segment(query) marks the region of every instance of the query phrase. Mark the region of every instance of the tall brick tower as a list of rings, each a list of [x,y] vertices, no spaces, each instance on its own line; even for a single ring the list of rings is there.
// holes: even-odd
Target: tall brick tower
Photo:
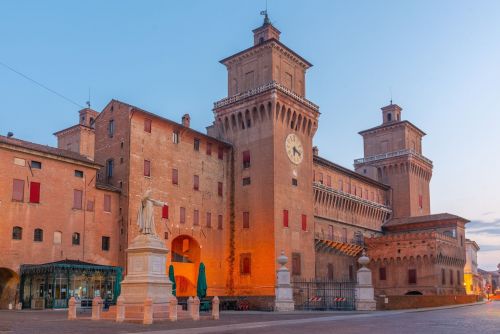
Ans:
[[[382,108],[383,123],[376,127],[359,132],[363,137],[364,143],[364,158],[354,160],[354,167],[357,172],[392,186],[392,194],[393,218],[400,218],[426,215],[430,214],[430,200],[429,185],[432,175],[432,161],[422,155],[422,137],[426,134],[410,122],[401,120],[401,114],[402,108],[392,103]]]
[[[233,186],[231,205],[228,259],[229,265],[228,286],[229,294],[274,295],[276,259],[283,249],[289,258],[292,274],[305,277],[314,277],[314,246],[312,186],[312,140],[316,130],[319,115],[318,106],[305,99],[305,73],[311,64],[279,41],[280,31],[273,26],[266,15],[263,25],[254,30],[254,45],[221,61],[228,69],[228,97],[214,103],[215,122],[212,128],[213,134],[233,144],[234,174],[231,181]]]

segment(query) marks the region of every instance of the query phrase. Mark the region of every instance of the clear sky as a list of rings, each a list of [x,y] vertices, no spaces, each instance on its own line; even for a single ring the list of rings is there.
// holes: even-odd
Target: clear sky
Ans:
[[[380,107],[389,103],[391,92],[395,103],[403,107],[403,118],[410,120],[428,134],[424,139],[423,153],[434,161],[434,174],[431,184],[431,208],[434,213],[451,212],[470,219],[467,236],[480,244],[479,265],[493,271],[500,259],[500,1],[417,0],[411,1],[311,1],[267,0],[271,20],[282,32],[281,41],[314,64],[307,76],[307,97],[320,106],[321,116],[315,143],[324,157],[351,168],[353,159],[362,157],[362,141],[358,131],[377,125],[381,122]],[[8,65],[84,106],[90,87],[92,107],[100,111],[113,97],[177,121],[187,112],[191,114],[193,127],[202,130],[213,121],[212,103],[226,96],[226,69],[217,61],[252,45],[252,30],[263,22],[259,13],[265,6],[265,0],[241,1],[231,0],[133,1],[26,1],[0,1],[0,62]],[[12,131],[19,138],[55,146],[53,132],[76,123],[78,107],[50,93],[0,65],[0,135]]]

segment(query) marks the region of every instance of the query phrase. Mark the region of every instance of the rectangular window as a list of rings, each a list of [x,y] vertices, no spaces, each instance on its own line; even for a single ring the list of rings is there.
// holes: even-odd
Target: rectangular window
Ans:
[[[223,229],[223,217],[222,215],[218,215],[218,229],[221,230]]]
[[[169,209],[168,205],[164,205],[162,208],[162,218],[167,219],[168,219],[169,213]]]
[[[200,147],[200,139],[196,138],[194,139],[194,143],[193,147],[195,151],[199,151]]]
[[[328,263],[327,270],[327,276],[328,280],[333,280],[334,278],[334,268],[332,263]]]
[[[34,169],[41,169],[42,167],[42,163],[38,161],[31,161],[31,168]]]
[[[323,173],[321,172],[319,172],[319,183],[322,184],[323,184]]]
[[[408,284],[416,284],[417,282],[417,273],[416,269],[409,269],[408,272]]]
[[[289,227],[288,212],[288,210],[283,210],[283,226],[285,227]]]
[[[102,236],[102,250],[105,251],[109,251],[110,247],[110,237],[104,236]]]
[[[180,224],[185,224],[185,209],[186,208],[182,207],[180,209]]]
[[[453,285],[454,283],[454,279],[453,272],[450,268],[449,272],[450,278],[450,285]]]
[[[300,276],[301,274],[301,254],[299,253],[292,253],[292,275],[296,275]]]
[[[460,286],[461,284],[461,272],[459,271],[457,271],[457,285]]]
[[[296,178],[292,178],[292,186],[298,186],[298,180]]]
[[[384,281],[386,280],[386,269],[385,267],[381,267],[380,269],[379,267],[379,280]]]
[[[176,169],[172,169],[172,184],[177,185],[178,185],[178,170]]]
[[[303,231],[306,231],[307,229],[307,215],[303,214],[302,215],[301,223],[302,227],[301,225]]]
[[[218,196],[222,197],[223,195],[223,184],[222,182],[218,182]]]
[[[80,245],[80,234],[76,232],[72,234],[72,245]]]
[[[24,201],[24,180],[14,179],[13,181],[13,185],[12,200],[15,201]]]
[[[243,168],[249,168],[251,164],[250,154],[250,150],[249,152],[248,150],[243,152]]]
[[[40,183],[36,182],[30,182],[30,203],[40,203]]]
[[[329,225],[328,228],[328,240],[332,240],[333,242],[334,233],[334,229],[333,225]]]
[[[195,190],[199,190],[199,177],[198,175],[194,175],[193,180],[193,189]]]
[[[150,133],[151,133],[151,129],[152,121],[151,119],[145,119],[144,122],[144,131]]]
[[[73,209],[76,209],[81,210],[82,208],[82,204],[83,192],[80,190],[76,190],[75,188],[74,192],[73,205]]]
[[[178,131],[174,131],[172,134],[172,141],[174,144],[178,144],[180,140],[179,139],[179,133]]]
[[[349,265],[348,269],[349,271],[349,280],[352,281],[354,280],[354,269],[353,265]]]
[[[224,148],[223,146],[219,146],[218,149],[218,158],[219,160],[223,160],[224,154]]]
[[[151,175],[151,164],[149,160],[144,160],[144,176],[150,177]]]
[[[194,226],[198,226],[199,224],[199,212],[198,210],[194,210],[193,215],[193,224]]]
[[[105,194],[104,197],[104,211],[107,212],[111,212],[111,195],[107,194]]]
[[[423,199],[422,195],[419,195],[418,198],[419,208],[422,209],[423,207]]]
[[[243,212],[243,228],[249,228],[249,212]]]
[[[339,183],[338,187],[340,191],[341,191],[345,190],[343,188],[343,180],[339,180],[338,183]]]
[[[242,182],[243,186],[250,185],[251,183],[251,179],[250,177],[247,177],[243,178]]]
[[[106,176],[108,179],[112,177],[113,175],[114,160],[112,159],[110,159],[106,161]]]
[[[212,153],[212,143],[207,143],[206,148],[206,154],[210,156]]]
[[[208,212],[206,214],[206,226],[207,228],[211,228],[211,214],[212,213]]]
[[[331,176],[329,175],[327,175],[327,186],[330,187],[332,186]]]
[[[250,275],[251,273],[251,254],[249,253],[244,253],[240,254],[240,274],[243,275]]]
[[[108,124],[108,134],[109,138],[112,138],[114,135],[114,120],[110,120]]]
[[[87,202],[87,206],[86,210],[89,211],[94,211],[94,201],[88,200]]]
[[[446,285],[446,278],[445,269],[441,269],[441,282],[443,286]]]

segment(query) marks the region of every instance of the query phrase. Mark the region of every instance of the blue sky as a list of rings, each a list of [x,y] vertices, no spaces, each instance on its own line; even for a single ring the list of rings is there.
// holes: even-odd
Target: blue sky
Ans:
[[[281,41],[314,64],[307,76],[307,98],[320,105],[322,113],[315,141],[324,157],[351,168],[353,159],[362,157],[362,141],[357,132],[381,123],[380,108],[389,102],[391,91],[394,101],[404,108],[402,115],[428,133],[424,140],[424,154],[434,161],[434,174],[431,184],[431,207],[433,212],[451,212],[472,220],[467,236],[476,240],[482,248],[478,258],[481,267],[492,271],[500,261],[500,122],[500,1],[368,1],[314,1],[268,0],[270,18],[282,32]],[[212,103],[226,95],[226,72],[219,60],[252,45],[252,28],[262,23],[259,13],[265,6],[265,0],[243,1],[46,1],[0,1],[0,61],[24,73],[84,106],[90,88],[92,106],[99,111],[113,97],[176,120],[187,112],[191,114],[193,126],[201,131],[212,122]],[[78,107],[54,95],[0,66],[0,133],[14,132],[16,137],[45,144],[56,145],[52,132],[76,123]]]

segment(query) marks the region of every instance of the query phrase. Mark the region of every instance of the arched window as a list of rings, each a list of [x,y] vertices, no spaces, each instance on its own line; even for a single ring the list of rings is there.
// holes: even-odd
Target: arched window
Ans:
[[[39,228],[36,228],[34,231],[34,241],[38,242],[42,242],[43,240],[43,230]]]
[[[22,227],[16,226],[14,226],[12,232],[12,239],[15,240],[21,240],[22,238]]]
[[[55,231],[54,234],[53,243],[56,244],[61,244],[62,240],[62,232],[58,231]]]
[[[80,245],[80,234],[77,232],[76,232],[72,234],[72,245]]]
[[[389,121],[389,123],[392,119],[392,115],[393,114],[389,113],[387,115],[387,121]]]

